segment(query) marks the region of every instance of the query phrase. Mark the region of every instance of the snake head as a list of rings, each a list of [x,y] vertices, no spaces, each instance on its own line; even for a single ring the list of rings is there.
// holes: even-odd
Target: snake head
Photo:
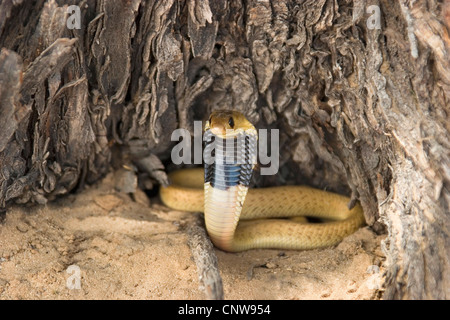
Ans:
[[[241,112],[230,110],[217,110],[212,112],[205,126],[205,131],[210,130],[215,135],[222,138],[232,137],[242,133],[256,134],[256,130],[252,124],[246,118]]]

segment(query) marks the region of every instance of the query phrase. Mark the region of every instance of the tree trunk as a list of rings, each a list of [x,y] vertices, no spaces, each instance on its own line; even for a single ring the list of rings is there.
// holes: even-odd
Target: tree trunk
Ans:
[[[77,7],[68,7],[64,1],[36,1],[0,0],[0,207],[4,212],[11,203],[43,203],[97,181],[113,167],[125,164],[137,168],[140,185],[147,189],[165,181],[163,165],[170,171],[171,132],[180,127],[193,131],[193,120],[203,120],[212,109],[231,108],[243,111],[258,128],[280,128],[280,170],[277,176],[257,180],[258,185],[302,183],[350,195],[362,204],[368,224],[378,232],[387,232],[384,248],[387,269],[384,299],[450,299],[450,191],[449,99],[450,92],[450,1],[324,0],[149,1],[73,0]]]

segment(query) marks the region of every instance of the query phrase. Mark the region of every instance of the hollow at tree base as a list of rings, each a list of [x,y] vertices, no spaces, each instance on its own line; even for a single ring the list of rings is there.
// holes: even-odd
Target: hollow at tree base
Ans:
[[[199,283],[195,264],[188,246],[186,229],[195,217],[191,214],[169,210],[162,206],[157,199],[151,199],[152,204],[140,190],[132,196],[114,191],[114,179],[110,174],[101,182],[76,195],[71,195],[48,205],[28,208],[14,206],[7,213],[6,219],[0,227],[0,299],[204,299],[205,295]],[[383,255],[379,247],[383,236],[376,235],[366,226],[333,248],[305,251],[256,250],[235,254],[216,250],[223,283],[225,299],[379,299],[382,295]],[[72,274],[66,271],[70,265],[78,266],[81,273],[80,289],[67,289],[67,283]]]

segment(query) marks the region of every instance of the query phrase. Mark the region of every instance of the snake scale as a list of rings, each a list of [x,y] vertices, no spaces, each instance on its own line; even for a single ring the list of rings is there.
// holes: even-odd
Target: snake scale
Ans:
[[[305,186],[283,186],[264,188],[248,189],[254,165],[253,153],[256,147],[257,135],[256,130],[240,111],[220,110],[212,113],[205,126],[205,137],[204,168],[184,169],[172,172],[169,176],[171,183],[168,187],[160,187],[160,197],[165,205],[176,210],[195,212],[204,212],[206,229],[215,246],[227,252],[237,252],[255,248],[294,249],[311,249],[335,245],[365,224],[362,208],[358,202],[352,209],[347,208],[350,198]],[[313,223],[307,222],[304,217],[322,218],[325,222]],[[239,139],[245,142],[240,145],[235,142]]]

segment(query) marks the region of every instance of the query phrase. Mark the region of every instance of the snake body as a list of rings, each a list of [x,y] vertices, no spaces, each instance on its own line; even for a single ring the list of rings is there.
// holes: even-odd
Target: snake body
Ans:
[[[204,212],[207,231],[215,246],[228,252],[237,252],[254,248],[299,249],[311,249],[335,245],[362,226],[365,222],[362,208],[358,202],[352,209],[348,209],[349,198],[344,196],[304,186],[288,186],[254,189],[248,188],[254,165],[252,153],[256,149],[257,134],[255,128],[241,113],[234,111],[217,111],[212,113],[205,126],[205,168],[185,169],[173,172],[169,176],[172,185],[160,188],[160,196],[164,204],[176,210],[196,212]],[[317,223],[308,223],[302,218],[308,216],[332,221]],[[242,137],[243,144],[228,143],[231,139],[235,142]],[[208,161],[211,154],[215,161]],[[212,154],[207,153],[212,145]],[[217,142],[212,144],[208,137]]]

